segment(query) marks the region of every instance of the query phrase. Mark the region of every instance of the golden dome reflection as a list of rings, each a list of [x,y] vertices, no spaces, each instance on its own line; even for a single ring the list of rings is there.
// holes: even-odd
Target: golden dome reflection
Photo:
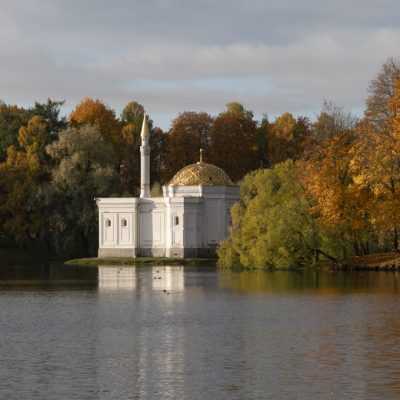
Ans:
[[[210,164],[201,161],[194,164],[188,165],[175,174],[175,175],[170,182],[169,185],[176,186],[196,186],[200,185],[205,186],[215,186],[217,185],[232,186],[233,184],[231,180],[225,172],[220,168],[214,165]]]

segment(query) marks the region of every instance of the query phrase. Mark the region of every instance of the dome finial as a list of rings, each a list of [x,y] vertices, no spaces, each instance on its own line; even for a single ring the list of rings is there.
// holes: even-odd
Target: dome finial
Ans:
[[[204,149],[200,148],[200,161],[198,162],[203,162],[203,150]]]

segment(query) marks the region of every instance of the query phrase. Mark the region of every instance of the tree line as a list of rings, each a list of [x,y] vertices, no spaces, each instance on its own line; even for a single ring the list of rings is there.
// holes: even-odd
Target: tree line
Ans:
[[[175,173],[188,164],[198,161],[199,149],[203,147],[205,160],[224,169],[234,182],[241,183],[241,199],[232,212],[231,236],[220,246],[220,262],[262,265],[303,262],[322,257],[337,259],[351,253],[365,253],[381,247],[398,249],[398,230],[393,213],[397,210],[396,149],[397,88],[395,79],[400,70],[398,61],[389,58],[371,84],[365,116],[359,120],[333,103],[325,102],[314,122],[304,116],[295,117],[287,111],[271,122],[265,114],[261,120],[255,120],[253,112],[236,102],[228,103],[225,110],[215,116],[202,112],[183,111],[171,123],[170,129],[165,132],[149,120],[151,155],[151,176],[153,196],[159,194],[160,185],[167,183]],[[129,102],[119,116],[100,99],[84,98],[67,117],[60,116],[61,101],[51,100],[26,108],[0,102],[0,237],[9,239],[21,246],[31,241],[43,241],[51,251],[63,256],[95,255],[97,250],[97,212],[93,197],[138,196],[140,181],[140,132],[145,108],[135,101]],[[271,253],[281,255],[272,262]]]
[[[233,208],[230,235],[219,247],[220,263],[224,265],[240,264],[246,267],[273,267],[287,268],[315,263],[324,260],[342,260],[354,255],[367,255],[374,252],[399,251],[400,213],[400,62],[390,57],[383,65],[369,86],[365,112],[362,118],[356,119],[339,107],[328,103],[314,125],[314,133],[303,142],[303,152],[297,157],[290,157],[284,162],[275,164],[272,168],[254,171],[246,176],[241,184],[241,200]]]

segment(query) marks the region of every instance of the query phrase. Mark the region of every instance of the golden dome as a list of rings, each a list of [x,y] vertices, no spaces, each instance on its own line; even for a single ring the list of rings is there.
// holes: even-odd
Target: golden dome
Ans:
[[[168,185],[177,186],[199,186],[197,185],[207,186],[224,185],[229,186],[234,185],[226,173],[220,168],[214,165],[210,164],[201,161],[194,164],[188,165],[175,174],[171,181]]]

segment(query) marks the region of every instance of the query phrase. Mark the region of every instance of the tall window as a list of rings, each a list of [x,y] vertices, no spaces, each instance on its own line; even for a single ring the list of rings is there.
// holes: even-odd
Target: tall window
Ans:
[[[122,227],[127,227],[128,226],[128,222],[125,218],[123,219],[122,220]]]
[[[106,227],[111,227],[111,220],[110,219],[106,219]]]
[[[175,218],[175,225],[179,225],[179,218],[177,215]]]

